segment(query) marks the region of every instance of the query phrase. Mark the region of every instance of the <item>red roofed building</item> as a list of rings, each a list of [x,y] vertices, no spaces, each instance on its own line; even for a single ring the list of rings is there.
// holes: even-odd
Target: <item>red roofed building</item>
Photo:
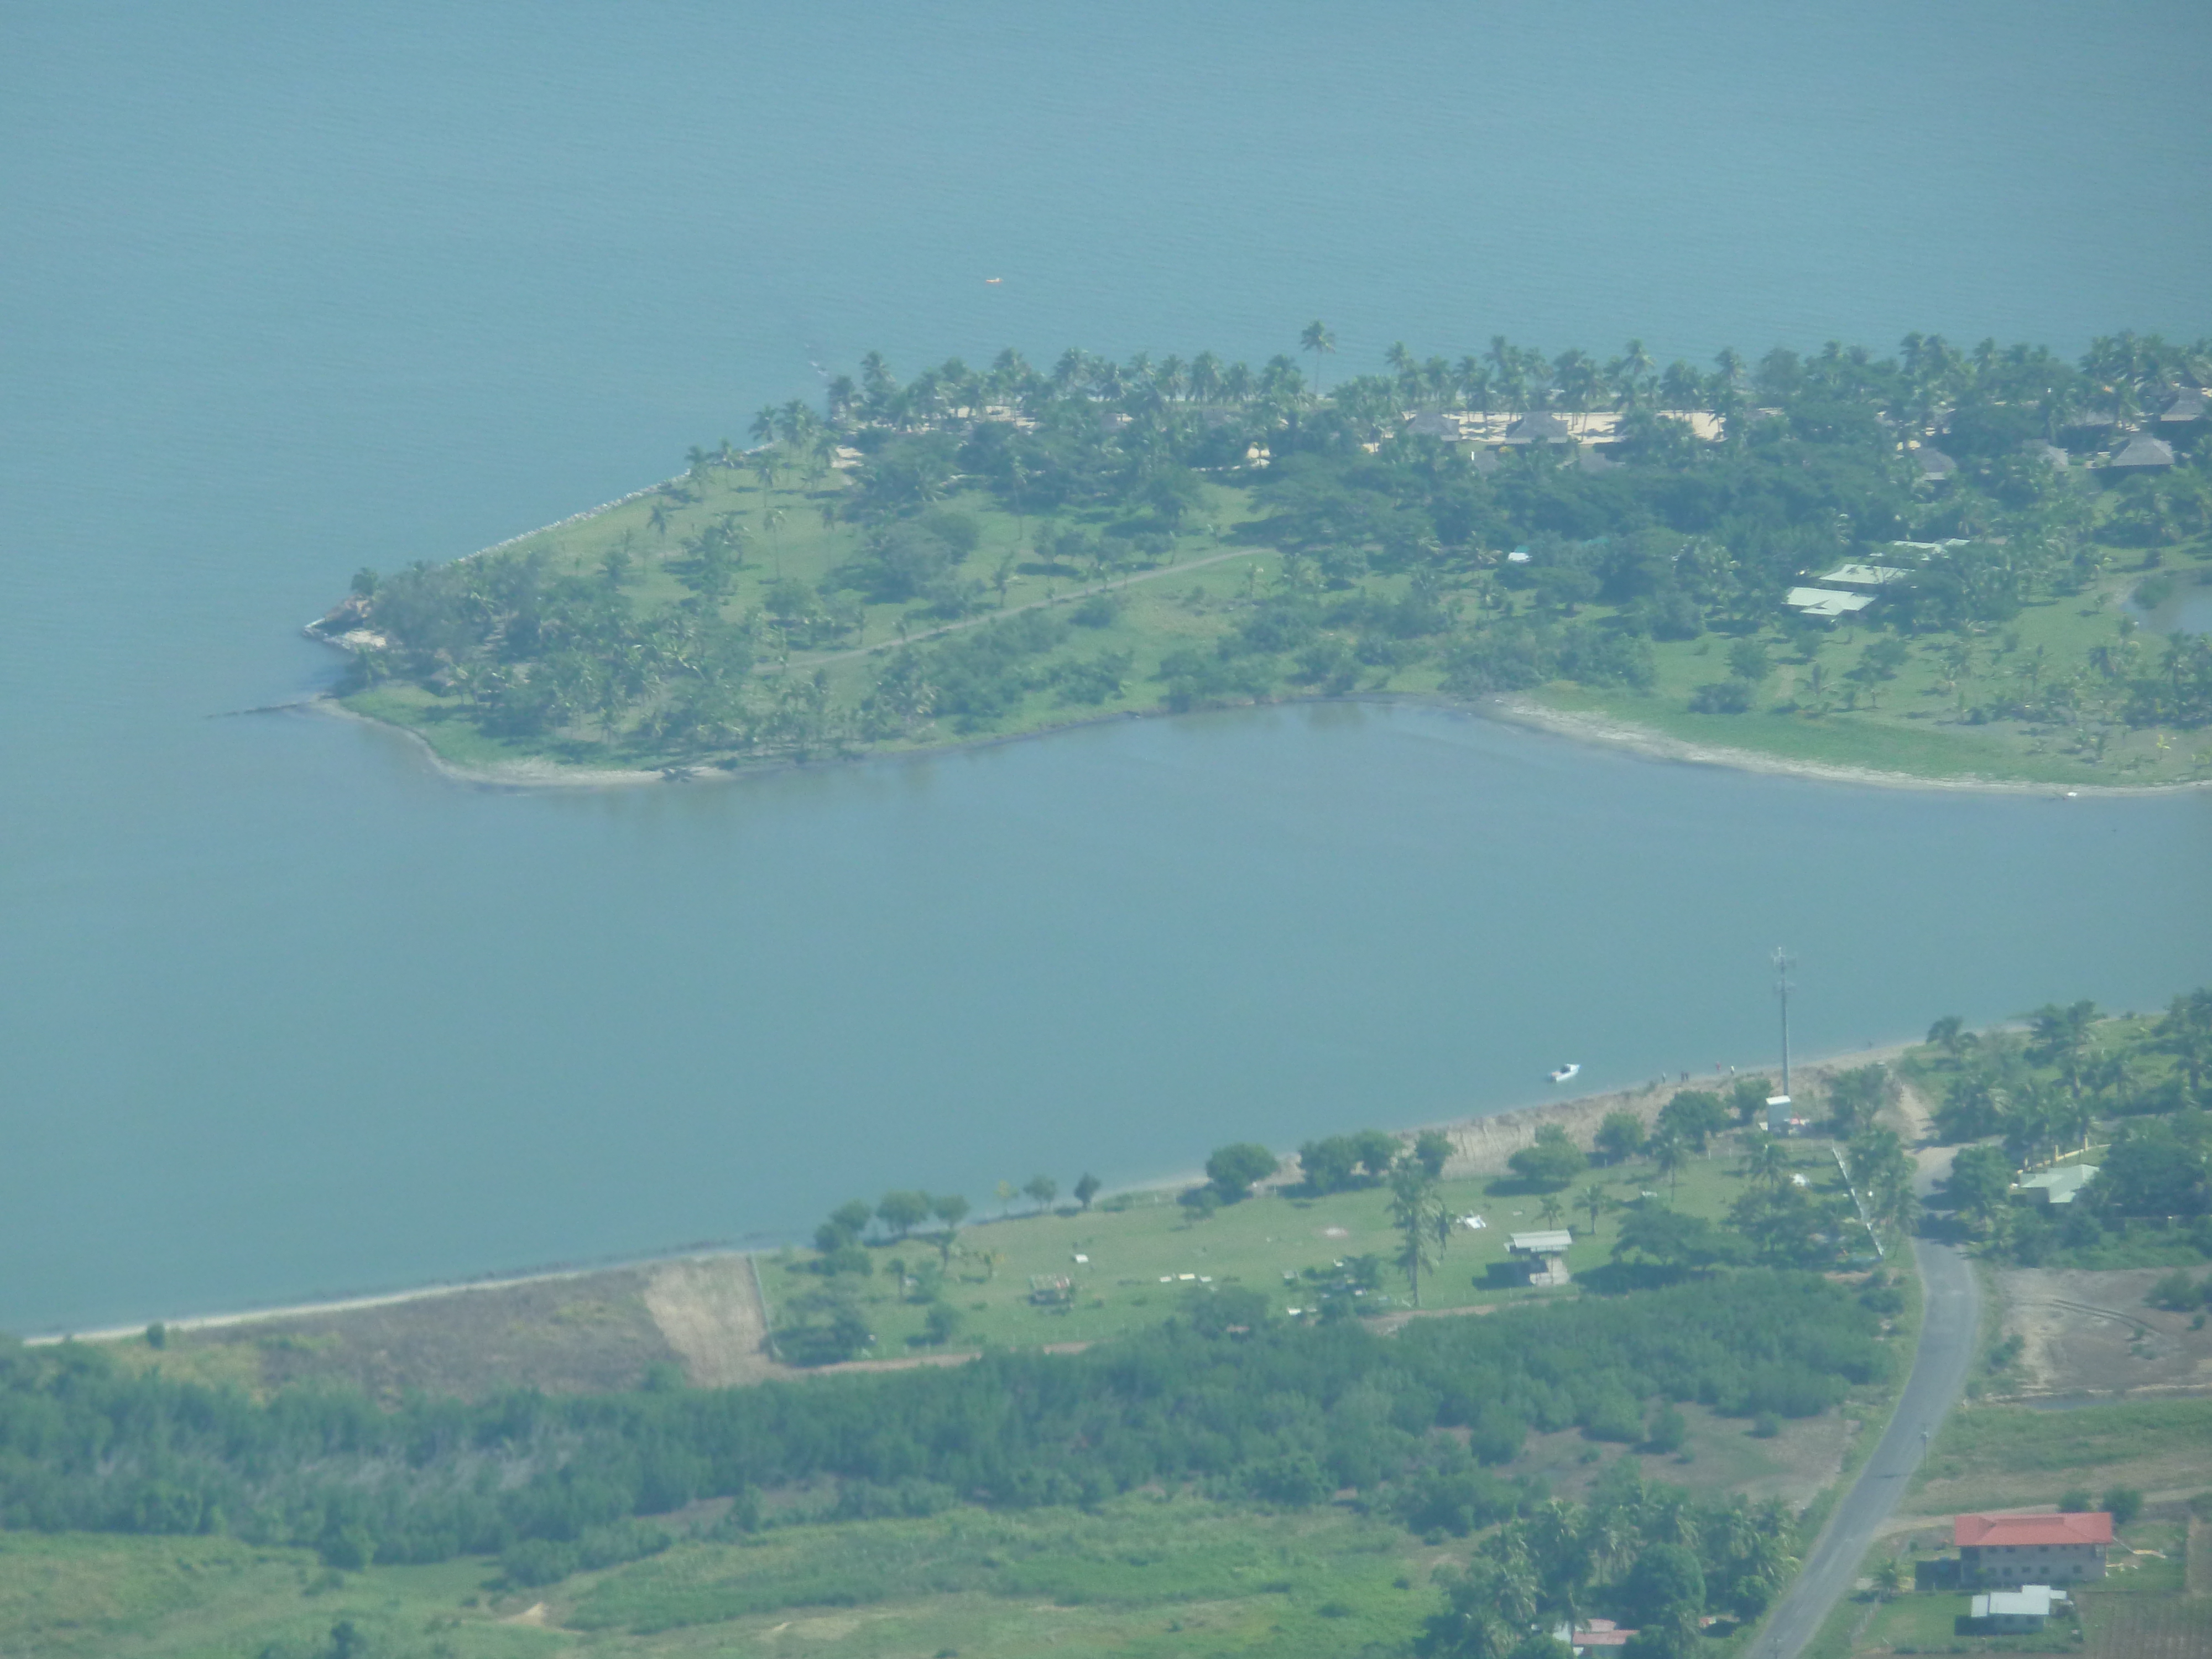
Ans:
[[[2113,1539],[2112,1518],[2108,1512],[1992,1516],[1971,1513],[1954,1517],[1954,1540],[1960,1550],[1961,1577],[1967,1585],[2004,1588],[2100,1579],[2106,1576],[2106,1552]]]

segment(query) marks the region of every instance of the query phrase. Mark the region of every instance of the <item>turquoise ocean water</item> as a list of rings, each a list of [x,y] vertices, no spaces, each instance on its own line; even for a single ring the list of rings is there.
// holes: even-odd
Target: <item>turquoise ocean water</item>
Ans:
[[[2202,97],[2212,18],[2200,5],[889,7],[388,5],[353,14],[218,4],[15,8],[0,28],[0,1327],[84,1326],[801,1229],[836,1200],[902,1183],[983,1193],[1039,1170],[1133,1180],[1192,1164],[1212,1146],[1517,1103],[1563,1059],[1598,1085],[1765,1052],[1764,951],[1784,939],[1803,956],[1802,1037],[1832,1048],[2079,995],[2142,1006],[2212,976],[2212,802],[2053,802],[1850,790],[1635,762],[1433,713],[1329,708],[1117,725],[1006,749],[682,792],[521,797],[447,785],[389,734],[304,717],[209,718],[312,690],[332,665],[295,632],[362,565],[449,557],[642,483],[876,346],[903,373],[957,352],[1286,352],[1316,315],[1340,337],[1334,374],[1374,366],[1391,341],[1457,356],[1492,336],[1611,353],[1636,334],[1660,357],[1937,331],[2080,348],[2100,331],[2205,334],[2212,137]]]

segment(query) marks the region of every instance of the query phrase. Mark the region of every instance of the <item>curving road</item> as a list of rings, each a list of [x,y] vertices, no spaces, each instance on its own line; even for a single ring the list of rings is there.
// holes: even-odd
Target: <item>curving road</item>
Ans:
[[[1838,1504],[1801,1571],[1750,1652],[1757,1659],[1795,1659],[1814,1637],[1834,1606],[1850,1589],[1879,1528],[1896,1508],[1924,1447],[1963,1391],[1974,1352],[1979,1325],[1979,1292],[1970,1262],[1954,1246],[1916,1238],[1911,1247],[1925,1293],[1923,1318],[1912,1368],[1888,1427],[1851,1488]],[[1925,1193],[1936,1174],[1948,1172],[1948,1155],[1941,1166],[1925,1165],[1917,1184]]]

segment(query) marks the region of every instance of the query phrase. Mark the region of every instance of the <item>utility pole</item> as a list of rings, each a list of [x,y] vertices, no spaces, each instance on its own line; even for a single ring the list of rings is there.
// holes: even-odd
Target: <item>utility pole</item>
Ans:
[[[1791,1096],[1789,1014],[1790,993],[1793,988],[1787,975],[1793,959],[1788,957],[1781,947],[1778,946],[1772,955],[1779,1006],[1782,1064],[1781,1094],[1785,1097]]]

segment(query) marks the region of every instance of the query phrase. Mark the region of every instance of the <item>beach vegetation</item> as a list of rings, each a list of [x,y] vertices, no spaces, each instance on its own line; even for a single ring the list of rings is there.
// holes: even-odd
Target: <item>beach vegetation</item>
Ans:
[[[1254,1185],[1276,1174],[1280,1165],[1273,1154],[1262,1146],[1247,1142],[1235,1143],[1215,1150],[1206,1159],[1206,1172],[1212,1189],[1224,1203],[1235,1203],[1249,1196]]]

